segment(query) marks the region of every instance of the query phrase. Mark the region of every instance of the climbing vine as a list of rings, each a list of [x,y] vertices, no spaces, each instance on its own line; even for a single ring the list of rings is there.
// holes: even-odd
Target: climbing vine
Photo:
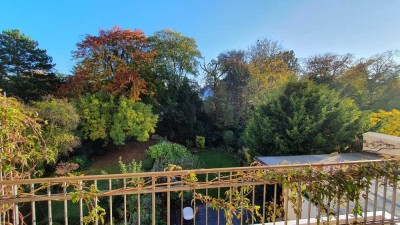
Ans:
[[[382,162],[375,162],[356,164],[341,164],[329,166],[315,166],[291,168],[281,168],[263,169],[246,172],[238,172],[233,175],[216,177],[212,182],[218,181],[220,182],[239,183],[244,181],[257,182],[263,182],[266,184],[281,184],[283,188],[290,190],[289,199],[293,204],[293,208],[296,215],[301,216],[301,196],[305,195],[323,212],[329,217],[333,215],[330,207],[326,207],[326,202],[331,205],[344,205],[348,200],[355,203],[351,214],[362,216],[363,210],[359,200],[365,190],[375,178],[382,184],[392,186],[399,183],[399,164],[400,158],[388,159]],[[224,194],[228,197],[224,199],[218,199],[198,193],[193,190],[193,201],[197,200],[203,203],[211,203],[212,209],[217,209],[224,210],[227,223],[227,225],[231,225],[233,217],[241,218],[244,209],[251,212],[253,220],[264,217],[259,212],[260,206],[252,205],[250,201],[246,196],[250,194],[252,190],[251,186],[232,187]],[[322,216],[321,212],[317,217],[318,224]],[[268,213],[266,219],[270,220],[274,219]],[[253,166],[261,166],[258,164],[253,164]]]

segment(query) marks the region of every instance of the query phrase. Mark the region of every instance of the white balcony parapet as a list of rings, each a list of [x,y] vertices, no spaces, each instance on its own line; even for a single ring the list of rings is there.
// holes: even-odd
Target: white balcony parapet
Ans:
[[[378,133],[370,132],[368,132],[363,134],[363,151],[381,155],[398,156],[400,156],[400,137]]]

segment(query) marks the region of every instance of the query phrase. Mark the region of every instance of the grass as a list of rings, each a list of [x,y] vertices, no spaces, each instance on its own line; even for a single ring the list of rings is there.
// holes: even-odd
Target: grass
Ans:
[[[204,168],[219,168],[236,167],[240,166],[238,160],[229,155],[228,154],[221,151],[213,150],[208,150],[210,151],[199,152],[195,154],[199,156],[199,157],[201,161],[201,166]]]
[[[236,159],[224,152],[215,150],[208,150],[210,151],[199,152],[195,154],[199,156],[199,157],[201,161],[201,166],[206,169],[211,168],[220,168],[235,167],[239,167],[240,165],[237,159]],[[218,197],[218,189],[209,189],[208,191],[208,195],[213,197],[216,198]],[[200,174],[202,175],[198,175],[198,180],[201,181],[206,181],[206,175],[204,174]],[[221,188],[220,191],[220,197],[224,196],[224,192],[229,189],[225,188]],[[217,176],[213,174],[209,174],[209,175],[208,179],[211,180],[213,179]],[[205,194],[206,194],[206,190],[201,190],[200,193]]]

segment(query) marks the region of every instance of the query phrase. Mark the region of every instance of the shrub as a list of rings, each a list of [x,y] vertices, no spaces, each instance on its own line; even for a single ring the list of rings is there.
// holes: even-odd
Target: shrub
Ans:
[[[385,134],[391,135],[398,136],[400,137],[400,110],[394,109],[392,111],[388,111],[380,110],[379,112],[371,114],[370,119],[371,129],[378,132]]]
[[[178,144],[164,141],[150,147],[146,152],[149,156],[151,158],[155,160],[153,166],[152,171],[162,171],[166,168],[168,164],[173,164],[182,166],[182,168],[187,169],[191,169],[195,168],[198,164],[198,157],[191,154],[191,153],[185,146]]]
[[[79,120],[79,116],[76,111],[73,105],[65,99],[56,99],[51,97],[47,97],[46,99],[40,102],[33,102],[33,110],[38,113],[38,115],[41,119],[43,132],[43,136],[48,146],[51,146],[56,152],[57,156],[67,156],[80,146],[81,144],[80,138],[75,134],[78,126]]]
[[[196,145],[196,147],[203,150],[205,149],[205,137],[203,136],[196,136],[196,141],[195,139]]]

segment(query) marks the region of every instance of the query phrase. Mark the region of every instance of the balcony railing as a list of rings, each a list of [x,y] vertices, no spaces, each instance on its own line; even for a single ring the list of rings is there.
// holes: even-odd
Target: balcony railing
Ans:
[[[82,224],[86,223],[101,224],[202,224],[207,225],[218,224],[279,224],[317,224],[321,223],[348,224],[357,221],[361,223],[399,223],[400,210],[398,197],[399,189],[398,161],[393,159],[319,164],[305,164],[212,169],[180,170],[175,167],[170,167],[170,171],[107,175],[63,177],[0,181],[1,192],[0,203],[0,224]],[[186,220],[182,212],[185,207],[194,208],[194,219]]]

